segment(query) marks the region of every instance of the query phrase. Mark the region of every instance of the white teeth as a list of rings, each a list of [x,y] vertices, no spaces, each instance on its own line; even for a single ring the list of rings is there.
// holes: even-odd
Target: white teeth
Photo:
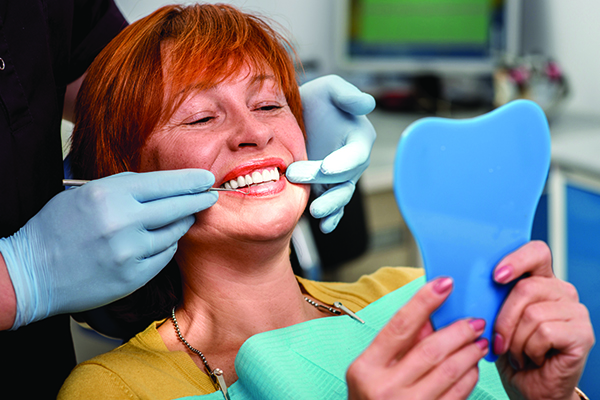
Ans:
[[[252,173],[252,183],[259,184],[257,183],[261,183],[264,181],[263,176],[261,172],[256,171]]]
[[[266,169],[262,171],[255,171],[250,175],[241,176],[227,182],[222,187],[230,189],[235,189],[243,187],[266,182],[279,180],[280,176],[279,172],[277,168],[274,168],[271,170]]]
[[[244,177],[242,176],[241,176],[237,178],[237,181],[238,187],[242,187],[246,186],[246,181]]]
[[[278,169],[273,169],[271,172],[271,179],[275,181],[279,180],[280,176]]]

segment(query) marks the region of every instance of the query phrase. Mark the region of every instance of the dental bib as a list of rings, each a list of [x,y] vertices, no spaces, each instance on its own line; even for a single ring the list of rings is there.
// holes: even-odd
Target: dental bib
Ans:
[[[357,356],[361,354],[388,321],[414,294],[424,283],[424,278],[419,278],[374,302],[356,313],[364,320],[364,325],[346,315],[318,319],[281,329],[265,332],[251,337],[241,346],[234,364],[239,379],[228,388],[228,393],[231,400],[308,399],[347,399],[347,389],[345,379],[345,374],[348,367]],[[504,391],[494,364],[483,360],[479,363],[480,377],[479,382],[469,398],[479,400],[508,399]],[[212,400],[223,400],[224,395],[218,391],[207,395],[185,397],[185,399]]]
[[[432,280],[439,276],[451,276],[454,281],[454,288],[448,299],[431,317],[434,328],[439,329],[461,318],[482,318],[487,321],[483,336],[490,341],[490,350],[485,359],[493,362],[496,358],[491,349],[494,322],[503,302],[512,286],[496,284],[493,280],[493,269],[502,258],[529,241],[535,211],[547,177],[550,161],[550,138],[548,124],[543,111],[532,101],[517,100],[478,118],[463,120],[452,120],[440,118],[425,118],[414,123],[405,130],[400,140],[395,161],[394,190],[399,208],[421,251],[427,279]]]

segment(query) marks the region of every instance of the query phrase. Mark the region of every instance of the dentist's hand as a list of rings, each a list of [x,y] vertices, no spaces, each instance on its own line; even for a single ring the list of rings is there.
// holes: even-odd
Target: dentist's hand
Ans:
[[[322,218],[320,226],[324,234],[334,230],[343,214],[343,208],[350,200],[354,192],[356,183],[369,164],[371,151],[376,135],[373,127],[365,115],[372,111],[375,105],[373,97],[361,91],[338,76],[330,75],[313,80],[301,86],[300,91],[303,107],[303,113],[307,134],[307,148],[309,161],[296,162],[290,165],[285,174],[290,182],[301,183],[322,184],[315,188],[320,196],[311,204],[310,211],[315,218]]]
[[[13,329],[56,314],[82,311],[103,305],[129,294],[153,278],[172,259],[177,247],[177,242],[195,222],[194,214],[213,205],[219,197],[215,192],[205,192],[214,184],[214,177],[210,172],[202,170],[155,171],[141,174],[124,173],[93,181],[81,187],[64,191],[49,201],[41,211],[13,236],[0,240],[0,250],[6,263],[17,299],[17,312]]]

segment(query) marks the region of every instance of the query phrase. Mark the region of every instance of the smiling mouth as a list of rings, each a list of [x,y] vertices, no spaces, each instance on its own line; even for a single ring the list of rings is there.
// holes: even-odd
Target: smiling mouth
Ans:
[[[278,168],[274,167],[272,168],[260,169],[252,172],[251,174],[247,174],[228,181],[224,183],[221,187],[227,189],[235,189],[248,187],[255,186],[271,182],[275,182],[279,180],[281,175]]]

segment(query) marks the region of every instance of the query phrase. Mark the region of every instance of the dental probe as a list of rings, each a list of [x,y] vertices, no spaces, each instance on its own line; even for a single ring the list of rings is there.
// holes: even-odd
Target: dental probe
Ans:
[[[91,181],[88,180],[70,179],[63,179],[62,184],[64,186],[81,186]],[[244,194],[248,194],[247,193],[241,190],[237,189],[215,188],[210,188],[206,191],[223,191],[236,192]]]

